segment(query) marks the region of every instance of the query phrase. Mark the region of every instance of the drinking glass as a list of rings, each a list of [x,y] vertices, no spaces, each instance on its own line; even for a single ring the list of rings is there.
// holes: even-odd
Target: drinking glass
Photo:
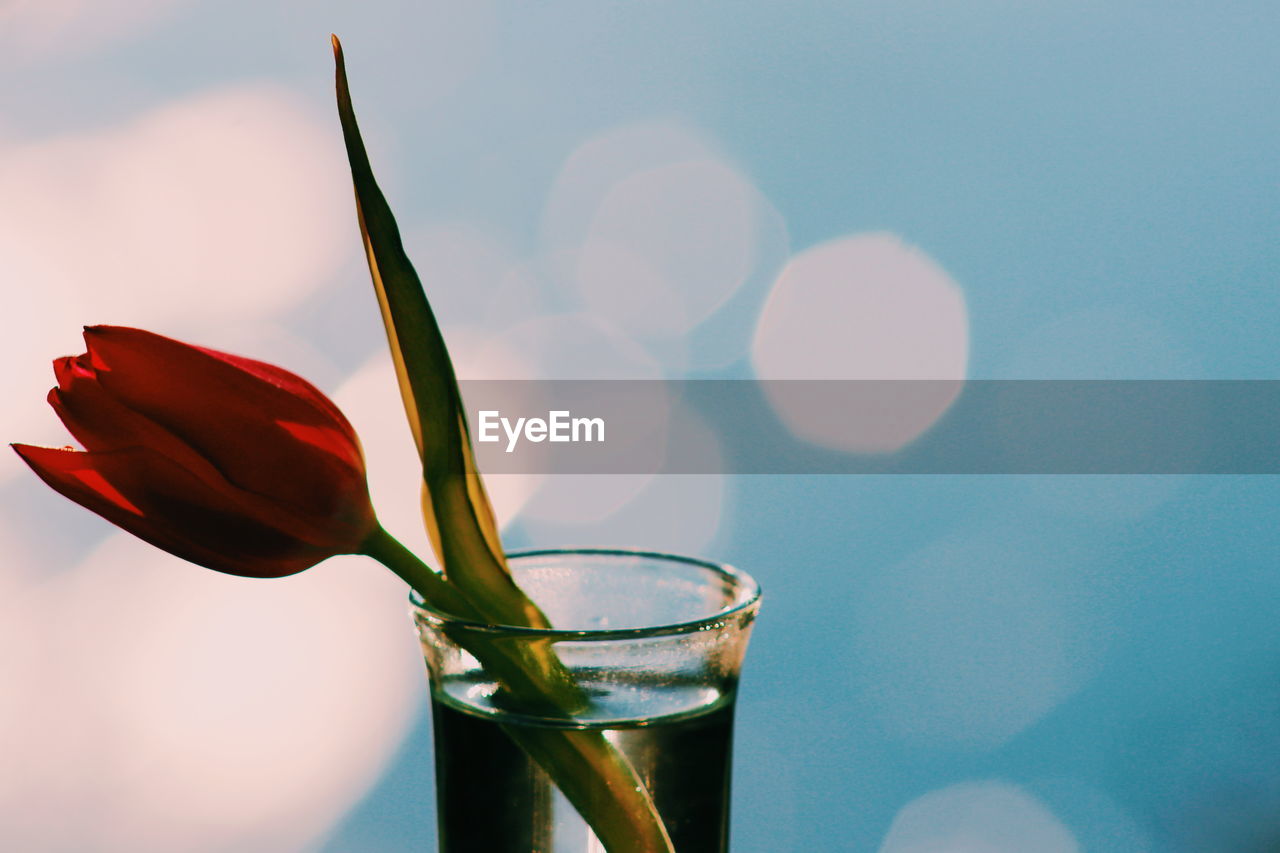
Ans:
[[[550,732],[598,732],[627,759],[651,797],[678,853],[720,853],[727,850],[734,701],[743,658],[760,601],[759,585],[746,574],[730,567],[687,557],[614,549],[524,551],[507,557],[515,580],[549,617],[553,630],[474,623],[429,609],[418,598],[412,608],[429,671],[434,734],[440,853],[582,853],[605,850],[585,820],[535,761],[517,744],[528,736],[558,737]],[[496,649],[513,659],[530,659],[550,647],[586,697],[585,704],[571,712],[522,704],[467,649]]]

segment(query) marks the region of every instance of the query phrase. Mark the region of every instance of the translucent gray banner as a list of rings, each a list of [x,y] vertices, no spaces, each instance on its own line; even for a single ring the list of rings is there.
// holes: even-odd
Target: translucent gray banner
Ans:
[[[481,471],[495,474],[1271,474],[1280,473],[1280,381],[1015,380],[930,381],[560,380],[552,381],[463,381],[463,397]]]

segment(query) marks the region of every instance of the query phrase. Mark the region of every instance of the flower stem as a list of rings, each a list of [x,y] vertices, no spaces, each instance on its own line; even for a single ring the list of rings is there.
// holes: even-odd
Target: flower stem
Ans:
[[[671,840],[645,786],[626,757],[599,732],[506,725],[502,729],[537,763],[577,809],[609,853],[671,853]],[[543,641],[502,645],[473,632],[461,631],[453,638],[471,653],[487,671],[500,681],[507,692],[531,711],[570,714],[581,710],[586,699],[549,644]],[[484,621],[478,611],[462,593],[379,526],[362,546],[361,553],[382,563],[417,590],[432,608],[467,620]]]
[[[446,581],[442,574],[432,569],[382,527],[378,525],[362,545],[359,553],[370,557],[383,564],[418,592],[432,608],[464,619],[480,619],[480,613],[464,595]]]

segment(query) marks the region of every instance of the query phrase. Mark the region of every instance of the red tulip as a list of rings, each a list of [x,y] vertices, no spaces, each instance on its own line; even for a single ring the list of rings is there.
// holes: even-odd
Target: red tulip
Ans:
[[[148,542],[189,561],[229,574],[275,578],[295,573],[336,554],[357,552],[377,526],[368,495],[362,450],[351,425],[332,402],[307,381],[278,367],[196,346],[130,327],[95,326],[84,329],[88,353],[54,361],[58,384],[47,397],[60,419],[87,450],[13,445],[27,464],[53,489]]]

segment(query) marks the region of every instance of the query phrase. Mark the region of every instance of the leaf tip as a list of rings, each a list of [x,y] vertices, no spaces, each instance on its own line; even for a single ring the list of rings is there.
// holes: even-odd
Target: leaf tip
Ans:
[[[331,33],[331,44],[333,49],[335,65],[335,77],[340,109],[343,102],[349,100],[349,94],[347,90],[347,84],[344,55],[341,43],[336,34]]]

